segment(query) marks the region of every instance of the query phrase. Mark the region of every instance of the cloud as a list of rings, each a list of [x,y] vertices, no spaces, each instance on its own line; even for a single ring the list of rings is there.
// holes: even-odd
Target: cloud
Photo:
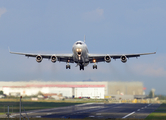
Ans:
[[[87,12],[83,14],[83,18],[85,21],[92,22],[97,21],[97,22],[103,19],[104,19],[104,10],[99,8],[96,9],[89,12]]]
[[[1,15],[7,12],[6,8],[0,8],[0,18],[1,16]]]

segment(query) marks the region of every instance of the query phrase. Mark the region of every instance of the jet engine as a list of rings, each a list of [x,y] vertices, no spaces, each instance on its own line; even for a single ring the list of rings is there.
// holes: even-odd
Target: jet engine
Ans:
[[[108,63],[112,62],[111,61],[111,57],[108,55],[107,54],[104,58],[104,60]]]
[[[127,61],[127,57],[124,55],[121,56],[121,61],[124,63],[128,62]]]
[[[36,58],[36,60],[39,64],[41,62],[43,58],[42,57],[41,55],[37,55]]]
[[[57,60],[57,57],[54,55],[51,56],[51,60],[54,64]]]

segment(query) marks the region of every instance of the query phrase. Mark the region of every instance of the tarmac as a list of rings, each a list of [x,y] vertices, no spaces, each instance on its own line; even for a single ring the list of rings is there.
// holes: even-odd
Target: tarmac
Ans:
[[[105,118],[103,119],[112,118],[139,118],[137,119],[143,118],[141,119],[145,118],[151,113],[157,109],[160,105],[161,104],[150,104],[132,103],[113,103],[109,104],[99,103],[85,103],[87,104],[82,104],[66,107],[55,108],[49,109],[35,110],[27,112],[27,116],[25,113],[22,113],[22,116],[27,117],[28,114],[29,118]],[[19,113],[15,113],[10,116],[10,117],[14,118],[18,118],[19,117]],[[0,117],[2,117],[1,115]]]

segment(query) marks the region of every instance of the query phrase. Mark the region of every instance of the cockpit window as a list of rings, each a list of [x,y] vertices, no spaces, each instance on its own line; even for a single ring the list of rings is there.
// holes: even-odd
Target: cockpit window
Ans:
[[[76,46],[78,44],[82,45],[82,42],[76,42]]]

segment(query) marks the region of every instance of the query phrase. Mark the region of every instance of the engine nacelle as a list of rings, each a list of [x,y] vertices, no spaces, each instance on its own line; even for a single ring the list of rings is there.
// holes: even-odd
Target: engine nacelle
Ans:
[[[121,56],[121,61],[124,63],[128,62],[127,61],[127,57],[124,55]]]
[[[36,58],[36,60],[39,64],[41,62],[43,58],[42,57],[41,55],[37,55]]]
[[[57,57],[54,55],[51,56],[51,60],[54,64],[57,60]]]
[[[107,54],[104,58],[104,60],[108,63],[112,62],[111,61],[111,57],[108,55]]]

